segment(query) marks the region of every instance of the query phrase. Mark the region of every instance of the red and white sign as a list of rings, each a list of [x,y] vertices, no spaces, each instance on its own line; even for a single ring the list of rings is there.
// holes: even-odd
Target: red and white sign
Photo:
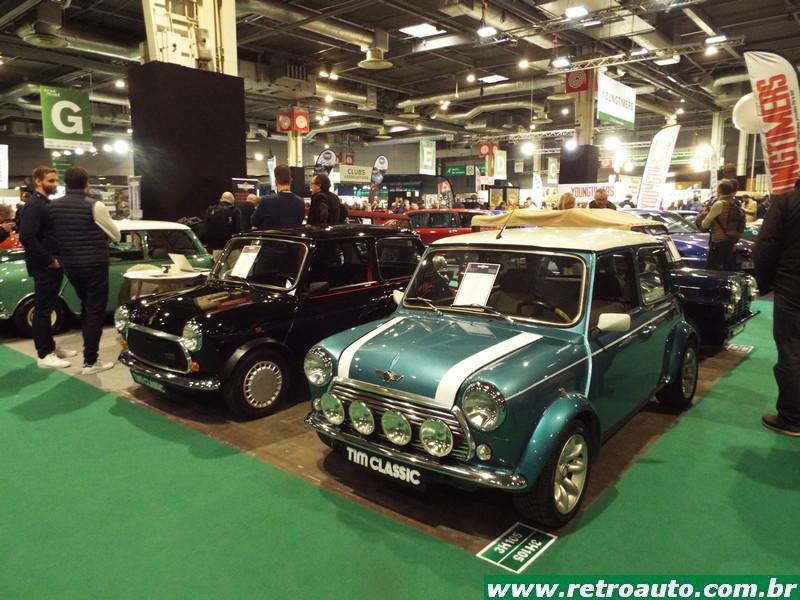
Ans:
[[[495,154],[496,151],[499,150],[499,144],[495,143],[487,142],[480,142],[479,147],[479,156],[489,156]]]
[[[570,71],[566,76],[566,82],[565,89],[566,93],[573,93],[585,91],[589,90],[589,84],[590,74],[589,69]]]
[[[309,132],[309,117],[307,113],[294,113],[293,116],[294,130],[304,132]]]
[[[279,114],[277,120],[277,128],[279,132],[288,132],[292,130],[292,116],[289,114]]]
[[[800,88],[797,71],[793,65],[783,57],[772,52],[756,51],[745,51],[744,56],[756,103],[760,125],[760,135],[763,153],[767,160],[767,167],[770,181],[770,193],[777,194],[792,190],[800,175]]]
[[[354,158],[353,154],[347,153],[345,153],[344,158],[344,164],[351,165],[355,164],[354,163]]]

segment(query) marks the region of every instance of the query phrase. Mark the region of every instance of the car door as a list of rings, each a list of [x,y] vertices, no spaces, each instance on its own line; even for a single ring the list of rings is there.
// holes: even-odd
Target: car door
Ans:
[[[675,294],[671,292],[663,246],[655,246],[635,250],[630,249],[613,251],[597,257],[591,300],[589,304],[590,312],[600,306],[603,312],[624,312],[630,316],[631,326],[627,332],[607,332],[589,331],[592,368],[589,394],[596,408],[603,432],[607,432],[622,422],[651,397],[658,384],[664,361],[664,351],[672,322],[679,316]],[[656,269],[640,279],[640,271],[654,264]]]
[[[323,338],[356,325],[373,320],[390,313],[395,307],[392,297],[392,291],[398,285],[380,281],[375,258],[374,239],[351,238],[318,241],[313,250],[307,275],[306,289],[299,313],[292,329],[292,345],[303,351]]]

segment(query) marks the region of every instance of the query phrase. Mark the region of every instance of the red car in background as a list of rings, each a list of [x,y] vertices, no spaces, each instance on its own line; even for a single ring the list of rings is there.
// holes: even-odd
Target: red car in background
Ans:
[[[489,211],[474,209],[420,209],[407,211],[404,216],[409,217],[411,228],[419,235],[421,240],[426,246],[435,241],[442,238],[471,232],[471,220],[476,215],[489,214]]]

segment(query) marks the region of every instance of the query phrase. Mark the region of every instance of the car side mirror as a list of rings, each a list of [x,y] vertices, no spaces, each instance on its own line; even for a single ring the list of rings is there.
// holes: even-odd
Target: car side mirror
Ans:
[[[329,291],[329,282],[325,281],[316,281],[309,284],[309,294],[312,295],[320,294]]]
[[[626,332],[630,330],[631,324],[631,319],[629,314],[623,313],[604,313],[599,315],[597,327],[600,331],[609,332]]]
[[[401,304],[404,294],[404,290],[400,289],[398,290],[394,290],[393,293],[393,299],[396,304],[399,305]]]

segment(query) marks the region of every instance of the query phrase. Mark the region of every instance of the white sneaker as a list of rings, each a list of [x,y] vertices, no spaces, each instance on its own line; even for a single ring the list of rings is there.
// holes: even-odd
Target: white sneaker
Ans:
[[[83,375],[89,375],[94,374],[111,369],[115,363],[113,362],[105,362],[98,360],[94,364],[90,365],[84,364],[81,373]]]
[[[74,350],[65,349],[57,346],[54,352],[57,357],[62,359],[67,358],[74,357],[78,355],[78,351]]]
[[[44,357],[37,359],[37,363],[38,367],[43,368],[66,368],[71,366],[71,363],[58,357],[54,351]]]

